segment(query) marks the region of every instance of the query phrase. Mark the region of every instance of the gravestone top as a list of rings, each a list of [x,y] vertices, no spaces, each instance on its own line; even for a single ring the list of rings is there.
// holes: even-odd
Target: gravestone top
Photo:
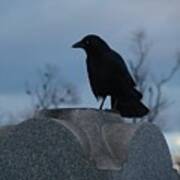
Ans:
[[[41,112],[34,118],[23,122],[17,125],[3,129],[0,138],[0,179],[3,180],[36,180],[47,179],[56,180],[60,179],[67,180],[85,180],[132,180],[152,180],[176,180],[177,175],[172,168],[172,162],[166,142],[160,130],[154,125],[149,123],[135,124],[125,123],[119,115],[111,112],[102,111],[82,108],[84,109],[62,109],[48,110],[45,112]]]

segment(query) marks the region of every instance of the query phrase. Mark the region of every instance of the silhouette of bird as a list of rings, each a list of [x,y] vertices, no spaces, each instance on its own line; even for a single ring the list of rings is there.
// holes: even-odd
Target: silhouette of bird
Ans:
[[[111,106],[113,110],[118,111],[124,117],[141,117],[145,115],[149,112],[148,108],[141,102],[142,96],[141,92],[136,89],[136,84],[134,80],[130,74],[126,65],[122,57],[116,52],[112,49],[110,47],[103,39],[96,35],[91,34],[86,36],[80,41],[76,43],[71,47],[76,48],[80,48],[84,49],[87,55],[87,60],[86,58],[88,75],[92,91],[98,101],[102,97],[102,101],[99,108],[102,109],[107,96],[111,96]]]

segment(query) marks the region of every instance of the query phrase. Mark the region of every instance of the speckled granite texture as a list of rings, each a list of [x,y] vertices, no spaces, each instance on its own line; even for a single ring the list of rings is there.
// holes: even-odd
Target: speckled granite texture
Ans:
[[[172,167],[172,162],[169,150],[166,142],[162,134],[159,129],[154,125],[149,123],[145,123],[140,126],[136,132],[134,137],[129,145],[129,153],[128,162],[123,169],[121,178],[124,180],[176,180],[174,174]]]
[[[101,123],[98,124],[103,127],[102,132],[105,141],[107,141],[108,148],[117,147],[112,151],[117,153],[120,145],[126,147],[122,151],[127,151],[122,165],[121,170],[114,170],[110,169],[106,170],[99,170],[94,162],[88,158],[80,144],[77,137],[75,137],[71,131],[61,124],[54,121],[49,118],[40,117],[28,120],[18,125],[0,129],[0,180],[179,180],[179,176],[177,174],[172,168],[172,163],[168,148],[164,138],[160,130],[154,125],[147,123],[136,125],[131,125],[130,129],[134,127],[130,138],[127,137],[129,128],[127,124],[124,126],[124,122],[120,121],[118,122],[116,116],[109,114],[107,115],[99,111],[90,110],[86,109],[87,113],[82,110],[65,110],[64,108],[62,117],[62,110],[56,110],[57,112],[55,116],[55,111],[51,111],[53,118],[57,118],[57,117],[68,120],[82,116],[82,121],[88,121],[92,118],[100,119]],[[121,152],[115,156],[121,159]],[[123,126],[124,132],[118,132]],[[114,124],[110,121],[115,117]],[[91,131],[89,126],[88,131]],[[97,139],[93,137],[95,141]]]
[[[105,171],[100,171],[95,168],[92,163],[87,161],[78,142],[74,137],[68,130],[63,127],[58,125],[52,121],[45,119],[31,119],[24,122],[10,130],[6,136],[0,141],[0,180],[102,180],[108,180],[109,172]]]

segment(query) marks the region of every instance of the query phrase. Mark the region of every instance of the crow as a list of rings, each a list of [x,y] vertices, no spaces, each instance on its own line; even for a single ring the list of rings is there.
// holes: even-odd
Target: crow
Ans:
[[[134,80],[130,74],[126,65],[122,57],[116,52],[112,49],[110,47],[103,39],[96,35],[91,34],[86,36],[81,40],[72,46],[74,48],[80,48],[84,49],[87,55],[87,59],[86,59],[88,75],[92,91],[97,100],[102,97],[102,101],[100,105],[99,109],[102,109],[107,96],[111,96],[111,106],[112,110],[118,111],[122,117],[132,118],[138,117],[142,117],[147,114],[149,110],[141,101],[143,94],[136,89],[136,84]]]

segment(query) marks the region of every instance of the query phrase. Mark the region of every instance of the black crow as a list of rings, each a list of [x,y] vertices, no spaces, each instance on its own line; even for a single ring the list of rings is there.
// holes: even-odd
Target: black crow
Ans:
[[[142,95],[136,88],[136,84],[134,80],[130,74],[126,65],[122,57],[118,53],[111,49],[109,45],[102,39],[96,35],[87,35],[80,41],[76,43],[71,47],[76,48],[80,48],[84,49],[87,55],[87,60],[86,58],[87,65],[87,69],[91,87],[94,95],[95,95],[96,99],[102,98],[102,102],[100,105],[100,109],[102,109],[105,100],[107,96],[111,96],[111,103],[112,109],[118,111],[124,117],[141,117],[145,115],[149,112],[148,108],[141,102]]]

